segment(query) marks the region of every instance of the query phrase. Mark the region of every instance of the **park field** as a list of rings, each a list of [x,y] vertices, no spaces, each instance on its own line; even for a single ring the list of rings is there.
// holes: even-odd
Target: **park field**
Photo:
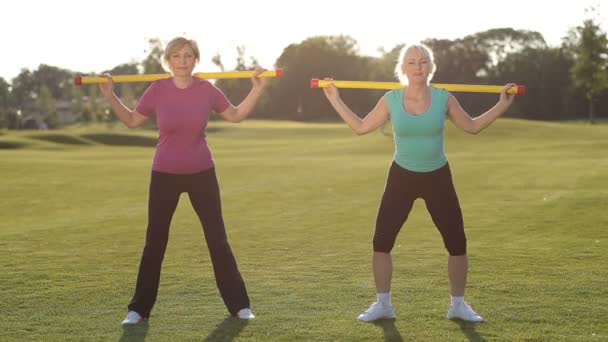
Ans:
[[[0,131],[0,341],[608,341],[608,125],[534,122],[502,118],[479,135],[468,135],[447,124],[446,149],[463,211],[468,240],[470,268],[466,299],[487,321],[478,325],[445,319],[449,301],[446,251],[422,201],[418,200],[393,249],[394,272],[392,293],[397,319],[373,324],[360,323],[355,318],[375,300],[371,263],[372,239],[376,213],[394,148],[392,137],[376,132],[358,137],[342,124],[314,124],[249,120],[237,125],[211,121],[207,138],[214,154],[222,194],[223,210],[228,235],[249,291],[256,320],[245,322],[230,318],[217,290],[202,230],[185,194],[173,218],[157,303],[147,324],[125,329],[120,325],[133,292],[147,224],[147,194],[157,132],[108,126],[78,127],[55,131]]]

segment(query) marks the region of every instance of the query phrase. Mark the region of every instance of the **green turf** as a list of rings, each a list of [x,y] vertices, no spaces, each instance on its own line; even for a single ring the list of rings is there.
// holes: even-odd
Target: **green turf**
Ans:
[[[464,324],[444,319],[449,301],[445,250],[422,202],[417,202],[394,247],[393,299],[397,321],[365,325],[354,320],[375,298],[370,262],[372,237],[376,212],[394,147],[391,138],[376,132],[358,138],[342,124],[309,124],[248,121],[238,125],[214,122],[208,139],[214,154],[223,198],[224,215],[229,237],[248,287],[256,319],[248,324],[229,318],[217,291],[202,231],[186,196],[182,197],[173,221],[158,300],[148,325],[125,330],[120,325],[133,290],[145,234],[148,184],[155,132],[103,127],[69,129],[51,132],[3,132],[0,136],[0,218],[0,340],[5,341],[363,341],[607,341],[608,235],[608,125],[543,123],[502,119],[476,137],[458,131],[448,124],[446,147],[463,210],[468,237],[470,268],[467,300],[488,322],[481,324]]]

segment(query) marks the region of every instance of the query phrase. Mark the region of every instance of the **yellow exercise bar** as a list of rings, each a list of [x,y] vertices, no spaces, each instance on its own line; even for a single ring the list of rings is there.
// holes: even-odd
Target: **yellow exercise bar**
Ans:
[[[330,84],[332,84],[338,88],[357,89],[369,89],[388,90],[404,88],[403,84],[396,82],[382,82],[360,81],[351,81],[329,80],[312,79],[310,84],[311,88],[325,88]],[[449,91],[460,92],[489,93],[500,93],[505,86],[491,85],[476,85],[454,84],[431,84],[433,87]],[[525,95],[526,89],[525,85],[517,85],[508,90],[508,94]]]
[[[232,71],[230,72],[208,72],[194,73],[192,76],[203,79],[229,79],[250,78],[254,76],[254,71]],[[151,82],[162,79],[170,78],[173,75],[167,73],[167,74],[128,75],[123,75],[111,76],[113,82],[116,83]],[[78,76],[74,78],[74,83],[75,85],[107,83],[106,77],[100,76]],[[263,71],[258,77],[273,78],[282,78],[284,73],[282,69]]]

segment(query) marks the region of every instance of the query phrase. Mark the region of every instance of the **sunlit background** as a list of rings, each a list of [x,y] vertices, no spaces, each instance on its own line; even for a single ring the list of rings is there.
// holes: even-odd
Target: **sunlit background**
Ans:
[[[238,46],[244,46],[246,56],[256,58],[262,66],[271,67],[286,46],[316,35],[347,35],[355,39],[362,54],[377,56],[379,47],[389,50],[398,44],[428,38],[454,39],[490,29],[506,27],[540,32],[550,46],[557,46],[570,29],[580,24],[587,16],[585,10],[593,6],[597,9],[593,15],[606,31],[608,27],[608,7],[597,0],[587,0],[560,2],[540,0],[523,1],[451,0],[423,1],[383,0],[366,3],[347,1],[308,0],[304,1],[246,1],[242,0],[208,1],[110,0],[99,2],[58,0],[54,1],[21,0],[12,2],[0,10],[0,32],[3,54],[0,66],[0,77],[10,80],[18,74],[22,68],[36,69],[41,63],[79,72],[99,72],[130,61],[143,59],[148,54],[148,39],[157,38],[164,42],[177,35],[186,35],[199,41],[202,55],[198,71],[218,69],[210,60],[219,53],[228,69],[234,67]]]

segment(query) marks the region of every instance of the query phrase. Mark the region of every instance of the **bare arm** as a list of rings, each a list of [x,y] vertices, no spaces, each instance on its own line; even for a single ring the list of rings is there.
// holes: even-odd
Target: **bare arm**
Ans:
[[[240,122],[247,118],[256,105],[267,84],[267,79],[257,77],[260,73],[266,70],[261,68],[256,68],[254,75],[252,78],[252,89],[243,101],[237,106],[230,105],[225,111],[219,114],[224,120],[235,123]]]
[[[381,98],[373,109],[362,119],[357,115],[344,103],[340,97],[337,88],[331,84],[329,86],[323,89],[326,96],[333,107],[345,122],[356,134],[361,135],[366,134],[375,130],[388,120],[389,116],[389,107],[385,95]]]
[[[499,101],[490,109],[478,117],[472,118],[461,106],[455,97],[451,94],[449,94],[448,105],[448,114],[450,119],[454,125],[471,134],[477,134],[489,126],[511,106],[515,95],[507,93],[508,89],[516,85],[511,83],[504,86]]]
[[[135,128],[139,127],[145,123],[148,119],[148,117],[126,107],[115,94],[113,91],[113,83],[109,74],[104,74],[108,78],[108,82],[100,84],[100,90],[104,97],[108,102],[112,110],[120,121],[124,124],[129,128]]]
[[[122,122],[129,128],[136,128],[142,126],[148,119],[148,117],[126,107],[115,94],[112,93],[112,96],[106,98],[108,101],[113,111],[121,122]]]

